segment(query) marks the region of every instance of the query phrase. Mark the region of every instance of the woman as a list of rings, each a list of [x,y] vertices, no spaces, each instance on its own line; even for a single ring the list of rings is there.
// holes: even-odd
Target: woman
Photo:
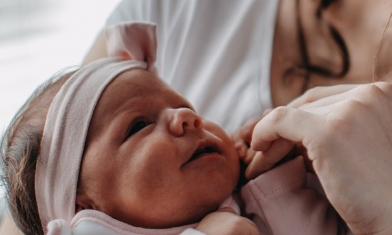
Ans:
[[[168,82],[187,96],[205,117],[216,121],[230,131],[242,124],[251,117],[258,117],[264,109],[284,105],[300,95],[306,90],[316,86],[351,83],[364,83],[372,81],[372,67],[381,35],[387,23],[391,12],[392,1],[340,0],[283,0],[279,1],[261,0],[252,1],[123,1],[108,19],[107,25],[123,21],[148,21],[158,24],[158,68],[162,77],[169,78]],[[85,59],[85,63],[105,55],[105,36],[101,34]],[[215,103],[225,103],[225,107],[217,110]],[[240,114],[235,117],[226,117],[232,112]]]
[[[388,21],[391,10],[392,1],[342,0],[329,1],[299,0],[281,0],[229,1],[225,0],[203,1],[141,1],[123,1],[108,20],[108,24],[131,20],[138,21],[150,21],[157,24],[159,45],[157,67],[162,77],[171,79],[167,82],[183,93],[193,103],[201,114],[225,127],[227,131],[233,131],[252,117],[260,117],[264,109],[285,105],[305,91],[315,86],[352,83],[367,83],[373,80],[372,67],[380,37]],[[332,166],[346,166],[345,170],[352,173],[350,180],[363,178],[362,171],[354,171],[353,158],[346,157],[346,152],[341,151],[344,141],[334,143],[333,148],[320,143],[328,143],[326,137],[339,134],[339,128],[331,129],[329,125],[322,126],[315,122],[305,122],[301,138],[276,131],[279,123],[279,118],[272,118],[275,122],[268,128],[262,125],[271,119],[266,118],[256,129],[254,139],[257,149],[267,150],[266,144],[280,136],[291,141],[300,142],[310,149],[316,148],[329,157],[322,158]],[[291,106],[300,108],[292,116],[291,128],[287,128],[287,132],[294,133],[300,132],[295,121],[314,120],[312,113],[298,114],[306,106],[300,106],[311,97],[313,101],[325,96],[326,101],[333,106],[337,102],[334,112],[346,114],[344,121],[349,123],[360,112],[366,113],[368,118],[348,127],[355,129],[380,118],[388,119],[388,115],[373,114],[370,108],[363,111],[352,109],[347,112],[346,107],[338,106],[341,98],[361,97],[367,92],[366,88],[357,88],[337,96],[330,95],[340,93],[347,87],[338,86],[329,88],[313,90],[318,96],[306,95]],[[336,174],[332,171],[326,172],[314,167],[322,182],[328,197],[333,199],[341,195],[345,197],[331,201],[355,233],[374,230],[360,230],[366,226],[360,222],[368,222],[363,213],[357,213],[358,218],[348,215],[350,206],[356,212],[369,208],[375,211],[380,207],[360,204],[364,201],[353,201],[349,204],[346,200],[352,199],[347,189],[340,187],[334,190],[324,179],[333,179],[337,182],[343,182],[347,174]],[[101,34],[85,59],[85,63],[105,56],[105,36]],[[372,124],[382,129],[373,133],[377,140],[387,142],[379,148],[369,142],[369,149],[380,150],[392,145],[384,136],[387,125],[385,121]],[[363,194],[370,185],[366,182],[356,182],[351,195]],[[310,148],[305,140],[320,132],[328,130],[328,135],[320,136],[316,145]],[[274,112],[270,117],[279,117],[286,121],[290,112],[282,112],[283,107]],[[378,104],[380,111],[387,101],[381,103],[372,96],[367,104]],[[391,89],[384,89],[381,96],[386,100],[391,99],[392,93]],[[388,155],[382,153],[374,154],[381,162],[389,160]],[[357,145],[365,146],[353,137],[350,149],[357,150]],[[321,102],[315,102],[323,108],[314,109],[322,115],[327,115]],[[384,171],[382,181],[385,185],[391,174]],[[388,217],[386,213],[379,217],[371,216],[376,222]],[[318,154],[308,151],[309,158],[313,160],[317,159]],[[378,62],[385,66],[376,71],[388,71],[388,63]],[[373,223],[375,228],[385,229],[384,223]],[[264,132],[274,134],[272,139],[261,135]],[[361,150],[356,157],[362,159],[366,157]],[[376,165],[373,172],[383,172]],[[278,156],[272,162],[276,161],[282,154],[270,154]],[[369,195],[371,202],[377,198]],[[260,164],[254,163],[257,171]],[[389,61],[386,56],[382,61]],[[315,132],[315,124],[319,129]]]
[[[392,54],[386,53],[374,64],[381,36],[392,12],[392,1],[342,0],[328,1],[292,0],[266,1],[189,1],[185,2],[123,1],[109,19],[108,24],[129,20],[143,20],[158,23],[160,52],[162,60],[158,62],[158,68],[164,77],[172,78],[168,82],[184,93],[204,116],[216,121],[231,131],[252,117],[259,117],[266,108],[285,105],[312,87],[353,83],[368,83],[381,78],[390,71],[389,58]],[[381,82],[356,87],[344,85],[314,89],[285,108],[276,109],[256,126],[252,144],[256,150],[263,150],[248,169],[248,177],[272,167],[295,143],[301,143],[308,149],[307,153],[322,183],[328,197],[355,234],[391,234],[392,188],[388,185],[392,178],[392,157],[390,157],[392,128],[388,122],[391,113],[392,89],[390,83]],[[102,34],[86,58],[86,62],[106,54],[99,50],[106,41]],[[226,104],[227,108],[216,110],[211,100]],[[383,43],[388,40],[388,35],[384,35]],[[243,136],[250,142],[250,136]],[[227,115],[235,112],[235,117]]]
[[[145,20],[155,22],[161,29],[159,43],[161,59],[158,63],[159,70],[172,79],[167,81],[179,89],[194,102],[203,115],[220,123],[230,130],[241,125],[248,119],[261,114],[265,108],[285,105],[311,87],[349,83],[367,83],[373,81],[375,74],[379,77],[389,72],[388,55],[380,58],[375,71],[372,70],[381,36],[391,14],[392,1],[342,0],[329,1],[297,0],[282,0],[278,1],[220,1],[196,1],[161,3],[150,1],[142,2],[122,2],[109,19],[108,24],[124,20]],[[391,114],[392,88],[388,83],[377,83],[357,87],[341,86],[314,89],[288,106],[300,109],[280,108],[257,124],[252,144],[256,150],[265,150],[250,166],[248,176],[266,170],[281,158],[286,151],[279,144],[267,151],[272,142],[301,142],[308,150],[308,154],[330,200],[355,234],[383,232],[387,235],[391,209],[387,199],[392,195],[387,188],[392,176],[389,172],[392,166],[389,154],[392,144],[388,136],[392,134],[392,129],[386,121]],[[208,109],[214,105],[201,102],[200,97],[236,105],[212,112]],[[86,63],[93,58],[104,56],[100,50],[104,41],[102,34],[86,58]],[[202,63],[218,53],[219,57],[211,62],[218,66],[217,73],[208,72],[209,63]],[[246,92],[259,94],[236,102],[226,97],[243,97],[244,86]],[[206,46],[211,41],[217,45],[226,44],[225,50],[221,50]],[[259,90],[252,90],[242,83],[234,84],[233,80],[256,85]],[[202,81],[217,81],[223,81],[203,87]],[[263,70],[253,73],[240,73],[235,71],[256,71],[252,65]],[[328,122],[328,117],[336,115],[337,122]],[[255,84],[251,78],[256,73],[259,80]],[[218,88],[222,94],[211,97],[210,93],[216,94]],[[220,58],[238,58],[234,62]],[[330,168],[321,167],[320,162],[327,164]],[[363,166],[372,165],[371,171]],[[321,99],[308,105],[302,104]],[[233,112],[236,116],[227,118]],[[357,180],[365,177],[368,181]],[[347,185],[355,185],[347,190]],[[323,125],[318,124],[323,119]],[[274,48],[269,52],[268,47]]]

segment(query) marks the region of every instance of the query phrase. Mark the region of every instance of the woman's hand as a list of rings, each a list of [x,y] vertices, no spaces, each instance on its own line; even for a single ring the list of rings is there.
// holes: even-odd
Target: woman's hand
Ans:
[[[247,235],[259,235],[258,229],[254,223],[250,220],[244,217],[237,215],[232,208],[226,207],[227,208],[222,208],[215,212],[211,213],[205,217],[201,221],[196,228],[198,230],[206,234],[211,235],[219,234],[220,235],[236,235],[240,234]]]
[[[258,161],[252,161],[250,168],[251,174],[258,171],[263,171],[269,168],[259,164],[260,162],[275,163],[282,157],[274,147],[280,142],[288,141],[294,143],[300,143],[304,146],[329,200],[348,225],[354,234],[392,234],[392,90],[392,84],[385,82],[375,82],[377,83],[362,85],[338,86],[326,88],[318,88],[318,92],[312,91],[295,101],[287,107],[280,107],[272,111],[257,124],[254,130],[251,145],[254,150],[263,151],[263,154]]]
[[[256,153],[251,147],[249,152],[253,153],[252,157],[248,157],[248,167],[245,173],[247,179],[252,179],[272,168],[276,163],[282,159],[291,151],[293,151],[295,156],[301,155],[305,157],[306,164],[308,168],[312,168],[310,163],[307,162],[308,158],[306,158],[306,150],[300,142],[296,144],[288,139],[282,138],[278,138],[273,141],[267,151],[260,152]],[[326,97],[328,97],[342,93],[350,90],[358,86],[357,84],[345,84],[343,85],[332,86],[322,87],[317,87],[307,91],[305,94],[299,97],[290,103],[287,107],[293,107],[297,108],[303,105],[305,105]],[[264,117],[268,114],[274,110],[269,108],[268,110],[264,111],[263,116]],[[248,141],[249,147],[252,137],[247,137],[250,141]],[[257,123],[252,126],[252,134],[254,128]]]

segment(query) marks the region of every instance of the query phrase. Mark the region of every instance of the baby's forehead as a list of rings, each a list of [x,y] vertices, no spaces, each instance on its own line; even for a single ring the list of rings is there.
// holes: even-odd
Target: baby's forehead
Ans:
[[[182,95],[163,81],[158,75],[150,71],[138,68],[125,71],[117,75],[106,87],[101,94],[95,107],[89,125],[86,147],[88,147],[93,138],[105,135],[113,129],[117,128],[119,123],[124,122],[129,119],[153,113],[157,114],[161,109],[169,107],[190,107],[194,109],[190,102]]]
[[[116,115],[125,112],[130,112],[134,106],[140,106],[141,102],[144,106],[143,109],[151,108],[151,105],[155,103],[166,103],[174,106],[179,105],[176,103],[181,103],[181,105],[191,106],[187,100],[178,92],[173,89],[154,73],[141,69],[132,69],[119,74],[103,91],[94,110],[92,124],[96,123],[99,127],[101,122],[107,122]]]
[[[130,98],[133,96],[150,97],[156,95],[162,98],[169,96],[176,95],[180,94],[172,88],[167,84],[156,74],[146,70],[140,69],[133,69],[124,72],[118,75],[105,89],[101,95],[99,102],[100,103],[108,102],[112,103],[116,101],[120,102],[123,97]]]
[[[94,110],[92,119],[89,126],[94,126],[94,129],[103,125],[101,123],[106,123],[115,117],[123,113],[132,111],[134,106],[140,106],[141,102],[144,104],[143,108],[148,108],[148,102],[153,102],[160,100],[173,100],[174,98],[179,98],[179,94],[153,73],[142,69],[131,69],[120,74],[106,87],[102,93]]]
[[[156,87],[166,87],[167,85],[155,74],[149,71],[142,69],[133,69],[124,72],[118,75],[108,86],[105,90],[107,90],[114,86],[124,86],[125,89],[126,87],[125,86],[136,86],[140,88],[147,87],[151,87],[152,85]]]

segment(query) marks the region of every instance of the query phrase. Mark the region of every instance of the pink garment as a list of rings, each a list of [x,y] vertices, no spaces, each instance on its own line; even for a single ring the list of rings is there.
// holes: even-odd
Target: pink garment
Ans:
[[[306,185],[309,181],[308,177],[314,176],[306,172],[305,166],[302,157],[297,157],[261,175],[244,186],[241,190],[241,196],[245,204],[243,213],[254,221],[262,235],[301,235],[344,234],[348,233],[345,225],[341,220],[324,195],[319,194],[316,189]]]

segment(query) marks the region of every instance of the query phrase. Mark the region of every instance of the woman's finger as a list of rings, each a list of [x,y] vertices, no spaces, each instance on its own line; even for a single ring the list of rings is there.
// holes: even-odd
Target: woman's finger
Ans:
[[[299,107],[305,104],[311,103],[321,99],[339,94],[346,92],[360,85],[358,84],[342,84],[344,85],[339,85],[320,87],[316,87],[311,89],[307,91],[302,95],[297,98],[288,104],[289,107]]]
[[[222,207],[224,208],[220,208],[216,211],[219,212],[228,212],[233,214],[237,214],[233,208],[229,207]]]
[[[313,136],[318,134],[317,127],[321,127],[324,123],[322,118],[319,116],[303,110],[289,107],[278,107],[265,117],[259,121],[254,130],[251,145],[252,148],[257,151],[267,151],[271,146],[273,141],[282,138],[289,140],[295,143],[301,142],[304,144],[313,138]]]

